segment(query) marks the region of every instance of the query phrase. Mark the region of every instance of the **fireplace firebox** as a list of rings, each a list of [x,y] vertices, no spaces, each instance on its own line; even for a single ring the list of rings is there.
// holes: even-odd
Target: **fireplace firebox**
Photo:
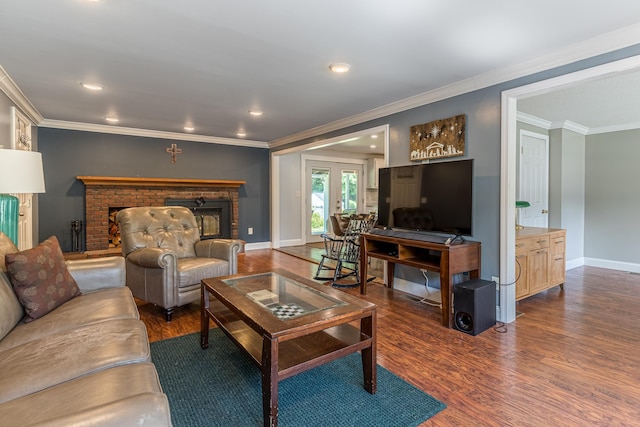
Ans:
[[[196,199],[167,199],[165,203],[168,206],[183,206],[188,208],[193,212],[199,227],[201,240],[217,238],[231,238],[232,234],[232,224],[231,213],[232,205],[230,199],[206,199],[201,197]]]

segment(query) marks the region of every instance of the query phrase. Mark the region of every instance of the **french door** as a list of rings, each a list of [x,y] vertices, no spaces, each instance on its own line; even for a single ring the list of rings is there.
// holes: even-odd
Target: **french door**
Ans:
[[[317,242],[322,241],[322,234],[331,231],[330,216],[335,213],[345,213],[350,214],[359,212],[363,202],[361,194],[361,178],[363,174],[363,165],[356,163],[347,163],[316,161],[308,160],[306,164],[306,187],[307,191],[305,215],[306,227],[306,242]]]

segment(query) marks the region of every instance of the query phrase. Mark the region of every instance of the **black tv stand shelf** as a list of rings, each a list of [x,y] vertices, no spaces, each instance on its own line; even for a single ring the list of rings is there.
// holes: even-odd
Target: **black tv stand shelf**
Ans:
[[[361,294],[366,294],[368,257],[378,258],[388,262],[386,286],[393,288],[395,264],[400,264],[440,273],[440,279],[442,303],[442,321],[444,326],[451,328],[453,317],[453,274],[468,272],[470,279],[479,278],[480,274],[480,265],[481,247],[480,242],[462,241],[451,244],[406,238],[407,234],[420,234],[416,233],[397,232],[393,235],[382,235],[377,232],[361,233],[360,290]],[[397,237],[398,234],[404,237]]]

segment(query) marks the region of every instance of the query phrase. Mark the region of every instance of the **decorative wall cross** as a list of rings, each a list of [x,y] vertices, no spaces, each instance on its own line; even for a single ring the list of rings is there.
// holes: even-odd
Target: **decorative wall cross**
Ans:
[[[171,154],[171,164],[175,164],[177,160],[177,155],[182,153],[182,149],[179,149],[175,143],[170,145],[172,146],[166,148],[166,152]]]

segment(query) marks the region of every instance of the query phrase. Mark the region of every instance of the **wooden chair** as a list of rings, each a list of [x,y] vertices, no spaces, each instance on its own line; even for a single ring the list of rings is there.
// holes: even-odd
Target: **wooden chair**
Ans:
[[[360,249],[360,234],[370,230],[375,223],[375,217],[368,215],[354,215],[350,218],[347,226],[343,231],[338,222],[338,218],[334,214],[331,218],[334,234],[323,234],[325,249],[325,254],[323,254],[321,260],[314,277],[317,280],[332,280],[332,286],[339,287],[352,287],[359,286],[359,282],[345,284],[338,283],[339,280],[351,276],[359,277]],[[334,271],[332,276],[323,275],[322,273],[327,270]],[[338,233],[334,232],[338,229]]]

